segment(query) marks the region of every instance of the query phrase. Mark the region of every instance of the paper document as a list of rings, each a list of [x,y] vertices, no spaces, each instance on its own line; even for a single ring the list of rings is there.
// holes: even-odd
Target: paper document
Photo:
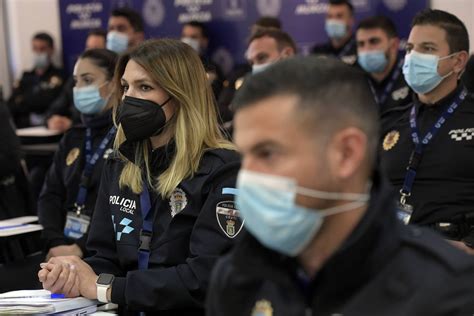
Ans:
[[[83,310],[89,307],[95,307],[99,301],[91,300],[81,297],[75,298],[51,298],[51,292],[44,290],[22,290],[20,291],[14,291],[0,294],[0,314],[52,314],[57,313],[74,315]]]
[[[17,136],[22,137],[44,137],[60,135],[62,133],[59,131],[55,130],[51,130],[45,127],[41,126],[36,126],[38,127],[33,127],[18,129],[16,131]]]
[[[40,225],[38,224],[13,224],[9,225],[0,225],[0,237],[7,237],[26,233],[43,230],[42,229],[44,228]]]
[[[9,225],[18,224],[26,224],[31,223],[38,222],[38,216],[21,216],[23,217],[9,218],[11,219],[1,220],[0,223],[0,227]]]

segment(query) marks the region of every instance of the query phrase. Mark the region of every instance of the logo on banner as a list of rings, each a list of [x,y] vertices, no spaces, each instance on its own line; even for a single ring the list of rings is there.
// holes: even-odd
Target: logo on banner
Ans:
[[[246,14],[245,5],[246,7],[246,1],[244,0],[226,0],[222,1],[224,15],[228,18],[236,19],[237,18],[245,18]]]
[[[320,14],[324,14],[327,12],[328,8],[328,3],[320,3],[320,0],[306,0],[305,3],[299,4],[296,6],[295,11],[295,15],[305,15]]]
[[[219,47],[221,48],[216,49],[212,57],[212,60],[219,65],[224,73],[229,73],[233,68],[234,64],[234,60],[232,55],[226,48],[222,47]]]
[[[369,0],[352,0],[351,2],[357,12],[366,12],[371,10],[371,8]]]
[[[165,8],[163,4],[162,0],[146,0],[143,6],[142,13],[142,15],[144,19],[146,24],[152,27],[156,27],[160,26],[163,22],[165,17]]]
[[[278,16],[281,10],[282,5],[282,1],[280,0],[257,0],[256,3],[258,12],[263,16]]]
[[[244,225],[244,221],[240,215],[240,212],[236,208],[234,201],[221,201],[216,206],[216,215],[218,223],[220,227],[227,237],[231,238],[235,238],[239,234],[242,229]]]
[[[97,2],[93,2],[85,3],[72,3],[66,6],[66,15],[75,15],[75,17],[71,19],[69,26],[71,30],[76,30],[96,28],[101,28],[101,21],[100,17],[93,17],[93,14],[101,13],[103,10],[103,5],[101,2]]]
[[[209,7],[213,5],[213,0],[174,0],[174,8],[183,8],[187,11],[178,15],[178,23],[186,23],[191,21],[208,22],[212,19],[212,14]],[[206,6],[208,8],[202,8]]]
[[[404,9],[407,4],[408,1],[406,0],[383,0],[383,2],[387,8],[393,11],[399,11],[403,9]]]

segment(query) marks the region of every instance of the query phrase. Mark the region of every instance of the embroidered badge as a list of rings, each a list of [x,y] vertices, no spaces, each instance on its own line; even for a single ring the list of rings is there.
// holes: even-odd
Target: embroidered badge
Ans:
[[[392,149],[397,143],[400,137],[400,133],[397,131],[396,130],[389,132],[385,137],[383,143],[383,149],[386,151],[388,151]]]
[[[171,216],[173,217],[180,212],[186,207],[188,201],[185,192],[180,188],[176,188],[172,194],[170,200],[169,204],[171,208]]]
[[[231,238],[235,238],[239,234],[243,227],[244,222],[241,217],[239,212],[236,208],[234,201],[221,201],[216,206],[216,217],[219,225],[221,229],[227,237]]]
[[[80,153],[80,149],[76,147],[72,149],[71,149],[68,154],[66,158],[66,164],[67,166],[71,166],[77,159],[78,158]]]

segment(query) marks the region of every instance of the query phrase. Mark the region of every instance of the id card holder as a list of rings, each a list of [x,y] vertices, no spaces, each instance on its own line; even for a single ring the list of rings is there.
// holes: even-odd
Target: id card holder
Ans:
[[[405,225],[409,224],[413,210],[413,206],[405,203],[405,204],[398,202],[397,209],[397,218],[402,221]]]
[[[64,230],[64,235],[69,238],[73,239],[77,239],[81,238],[85,234],[86,234],[89,228],[90,222],[90,217],[86,215],[82,215],[82,214],[78,216],[76,212],[68,212],[67,216],[66,223]]]

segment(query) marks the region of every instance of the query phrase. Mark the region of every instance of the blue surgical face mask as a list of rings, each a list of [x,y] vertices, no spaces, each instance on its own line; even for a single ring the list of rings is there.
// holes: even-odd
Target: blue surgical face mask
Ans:
[[[115,31],[110,31],[112,32],[108,32],[107,37],[106,44],[106,48],[119,54],[122,53],[127,50],[129,42],[129,38],[126,34]]]
[[[369,73],[379,73],[384,71],[387,67],[388,61],[385,51],[381,50],[376,50],[372,51],[358,53],[358,62],[365,71]]]
[[[340,39],[345,37],[347,33],[347,26],[343,21],[336,19],[327,19],[325,23],[325,30],[329,38],[334,39]]]
[[[102,98],[99,91],[99,87],[94,85],[83,87],[73,87],[73,93],[74,105],[81,113],[86,114],[96,114],[102,111],[106,104],[106,100]]]
[[[407,83],[416,93],[425,94],[433,90],[446,78],[453,74],[453,70],[444,76],[441,76],[438,72],[438,64],[440,60],[449,58],[458,53],[454,53],[441,58],[438,56],[430,54],[425,54],[419,53],[413,50],[408,54],[405,57],[403,68],[404,77]]]
[[[46,69],[49,65],[50,64],[49,57],[47,53],[35,53],[34,55],[34,59],[33,64],[34,62],[34,67],[40,69]]]
[[[256,74],[261,72],[265,70],[271,65],[274,63],[272,62],[266,62],[268,63],[256,65],[252,65],[252,74]]]
[[[366,204],[369,199],[369,194],[334,193],[318,191],[297,186],[296,181],[290,178],[252,172],[242,169],[239,173],[237,184],[239,190],[236,201],[239,210],[245,220],[245,227],[252,234],[266,247],[289,256],[297,256],[305,249],[319,230],[325,217],[337,213],[354,210]],[[297,194],[321,199],[350,201],[345,204],[324,210],[310,209],[295,204],[295,199]]]

